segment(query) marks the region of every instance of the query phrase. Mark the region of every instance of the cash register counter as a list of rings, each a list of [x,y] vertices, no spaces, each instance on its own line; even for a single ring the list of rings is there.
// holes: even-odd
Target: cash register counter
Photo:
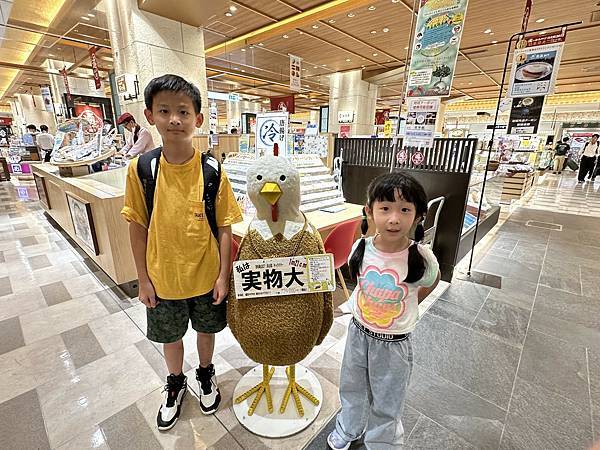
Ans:
[[[61,177],[56,167],[47,163],[31,165],[40,198],[40,202],[47,213],[113,281],[132,297],[137,296],[137,275],[129,241],[128,225],[120,214],[123,204],[125,188],[126,168],[120,168],[79,177]],[[347,222],[357,220],[361,217],[362,206],[346,203],[343,210],[333,213],[316,211],[305,214],[309,220],[325,238],[336,225]],[[246,233],[251,217],[246,217],[243,223],[232,226],[235,239],[239,241]],[[69,203],[74,206],[75,217],[73,217]],[[79,205],[83,204],[86,208],[80,208],[74,205],[74,200]]]

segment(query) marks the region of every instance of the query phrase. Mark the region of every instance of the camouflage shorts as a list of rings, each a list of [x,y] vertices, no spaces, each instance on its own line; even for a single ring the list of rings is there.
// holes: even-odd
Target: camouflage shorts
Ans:
[[[226,328],[226,300],[219,305],[212,305],[214,300],[211,293],[183,300],[167,300],[159,299],[159,304],[154,308],[147,308],[147,336],[151,341],[159,343],[171,343],[182,339],[186,332],[190,321],[194,330],[203,333],[216,333]]]

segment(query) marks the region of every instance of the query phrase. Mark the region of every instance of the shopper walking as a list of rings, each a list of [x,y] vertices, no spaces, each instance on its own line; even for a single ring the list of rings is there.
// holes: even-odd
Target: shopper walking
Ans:
[[[117,120],[117,125],[122,125],[130,132],[130,136],[126,139],[126,144],[121,151],[127,158],[132,158],[155,148],[151,133],[145,128],[140,126],[135,119],[130,113],[123,113]]]
[[[203,123],[200,92],[197,87],[177,75],[165,75],[151,81],[145,90],[146,117],[149,123],[156,126],[164,145],[133,160],[128,169],[123,215],[129,223],[131,245],[139,281],[139,299],[147,308],[147,336],[151,341],[163,344],[166,363],[170,374],[167,378],[164,399],[158,411],[157,424],[159,430],[167,430],[173,427],[179,416],[188,381],[183,372],[184,348],[182,339],[190,322],[197,335],[197,346],[200,364],[195,373],[199,386],[200,408],[205,415],[216,412],[221,399],[212,362],[215,334],[226,327],[226,297],[228,292],[231,263],[231,225],[243,220],[229,181],[216,160],[203,155],[191,145],[195,129]]]
[[[580,167],[579,171],[578,180],[581,183],[585,181],[585,177],[589,175],[589,179],[593,178],[596,161],[599,151],[599,146],[598,139],[600,135],[594,134],[591,139],[591,140],[586,143],[582,151],[580,162]]]
[[[36,137],[36,141],[38,148],[42,151],[43,157],[45,162],[50,162],[51,155],[54,145],[54,136],[49,133],[48,125],[41,125],[40,128],[41,132]]]
[[[339,391],[342,409],[337,418],[335,430],[327,437],[330,448],[337,450],[347,450],[352,442],[364,436],[364,443],[368,450],[389,450],[402,448],[404,433],[401,416],[413,366],[413,355],[410,334],[415,328],[419,317],[418,304],[430,294],[439,282],[440,274],[437,259],[429,248],[410,240],[409,232],[416,224],[415,239],[420,242],[424,236],[423,221],[427,211],[427,198],[422,186],[414,178],[399,172],[381,175],[369,185],[361,229],[363,236],[354,245],[349,264],[351,276],[358,282],[349,302],[353,315],[350,325],[342,364]],[[367,216],[374,222],[377,233],[374,237],[365,238],[368,228]]]
[[[553,173],[555,174],[557,173],[561,174],[564,167],[565,162],[568,152],[570,151],[569,138],[565,137],[561,142],[557,144],[555,148],[554,161],[554,169]]]

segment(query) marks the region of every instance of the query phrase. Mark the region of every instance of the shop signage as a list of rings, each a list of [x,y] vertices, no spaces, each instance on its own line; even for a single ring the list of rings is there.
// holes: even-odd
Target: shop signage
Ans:
[[[54,113],[54,109],[50,89],[48,86],[41,86],[40,88],[41,94],[46,111],[51,112],[49,113]]]
[[[96,55],[97,47],[93,46],[89,49],[89,52],[91,64],[93,75],[95,87],[96,89],[100,89],[101,85],[101,81],[98,68],[98,63]]]
[[[389,120],[385,122],[384,127],[384,137],[387,138],[391,137],[392,133],[392,121],[389,121]]]
[[[292,94],[291,96],[275,97],[270,97],[270,105],[272,111],[286,111],[291,114],[295,114],[295,98]]]
[[[229,101],[229,94],[225,93],[210,91],[208,91],[207,94],[208,99],[212,100],[216,100]]]
[[[384,125],[387,120],[388,122],[390,115],[390,109],[385,109],[380,111],[376,111],[375,120],[375,124],[378,125]]]
[[[514,98],[537,96],[553,95],[566,35],[566,30],[555,33],[546,35],[535,35],[523,40],[518,43],[518,47],[514,52],[508,96]]]
[[[421,0],[421,5],[419,10],[412,49],[412,53],[407,88],[407,97],[416,97],[449,96],[462,34],[464,26],[468,0]]]
[[[293,91],[301,91],[301,64],[302,60],[300,57],[289,54],[290,62],[290,73],[289,77],[290,81],[290,89]]]
[[[314,136],[318,135],[318,125],[314,123],[308,123],[305,131],[305,135],[308,136]]]
[[[256,153],[258,157],[265,155],[272,155],[274,144],[278,144],[280,156],[287,156],[288,152],[288,132],[289,112],[270,112],[258,114],[256,120]]]
[[[501,125],[497,124],[494,128],[494,125],[492,124],[488,124],[486,128],[486,129],[491,130],[495,129],[498,130],[502,130],[507,129],[507,125]]]
[[[72,100],[72,98],[69,85],[67,71],[65,66],[64,68],[60,70],[60,74],[63,76],[63,80],[65,88],[67,95],[67,100],[70,104]]]
[[[510,115],[508,130],[507,134],[536,134],[537,132],[544,103],[545,97],[541,96],[536,97],[514,98]]]
[[[438,112],[440,105],[440,99],[437,96],[428,98],[408,98],[408,110],[403,147],[433,147],[435,132],[435,126]]]
[[[338,123],[353,123],[354,121],[354,111],[339,111],[338,114]]]
[[[295,256],[280,258],[239,261],[234,263],[233,269],[236,299],[246,299],[290,295],[298,295],[317,292],[333,292],[336,286],[333,267],[333,257],[330,253],[321,255]]]
[[[228,101],[234,102],[238,102],[240,101],[240,97],[239,94],[235,93],[229,93],[228,97]]]
[[[421,151],[417,151],[412,155],[411,160],[414,165],[418,166],[422,164],[424,160],[424,155]]]
[[[408,158],[408,155],[406,150],[404,148],[397,153],[397,162],[399,165],[403,165],[407,162]]]
[[[0,117],[0,125],[4,126],[8,126],[12,125],[12,118],[6,117]]]
[[[340,125],[340,129],[339,136],[341,138],[349,138],[351,134],[351,125]]]

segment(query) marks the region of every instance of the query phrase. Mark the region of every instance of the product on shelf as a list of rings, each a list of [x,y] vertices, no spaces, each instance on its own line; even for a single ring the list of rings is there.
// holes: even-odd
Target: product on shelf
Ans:
[[[301,211],[308,212],[335,206],[342,205],[345,201],[342,194],[337,188],[332,176],[318,155],[292,155],[288,158],[298,170],[301,178]],[[246,208],[249,204],[246,197],[246,178],[248,169],[255,159],[255,155],[245,154],[235,154],[228,157],[222,165],[230,181],[233,190],[240,205],[246,214],[252,214],[251,208]]]
[[[66,121],[58,126],[59,133],[62,133],[62,142],[60,141],[61,137],[59,134],[58,140],[60,147],[55,149],[52,153],[50,162],[57,165],[82,164],[95,162],[109,157],[115,153],[116,149],[112,143],[118,129],[114,128],[106,134],[102,128],[93,134],[89,134],[84,131],[88,128],[88,122],[84,119],[79,118]]]

